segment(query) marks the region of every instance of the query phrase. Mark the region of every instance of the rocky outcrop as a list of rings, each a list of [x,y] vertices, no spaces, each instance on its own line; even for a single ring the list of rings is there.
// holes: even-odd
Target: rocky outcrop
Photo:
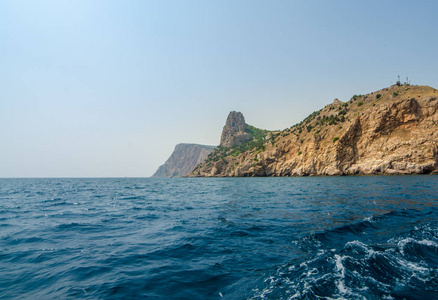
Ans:
[[[325,175],[397,174],[411,174],[438,173],[438,91],[430,87],[404,85],[394,86],[365,95],[355,95],[345,103],[337,100],[320,110],[313,113],[302,122],[284,131],[267,133],[262,143],[240,153],[231,148],[224,148],[230,143],[221,143],[222,147],[217,148],[204,163],[200,164],[191,174],[191,176],[300,176]]]
[[[242,113],[233,111],[229,113],[229,114],[222,132],[220,143],[220,147],[228,147],[228,148],[237,146],[244,142],[252,140],[252,136],[246,132],[247,128],[247,125],[244,118]]]
[[[196,165],[202,163],[213,150],[215,146],[209,146],[194,144],[177,144],[172,154],[169,158],[165,163],[166,164],[161,165],[152,177],[171,177],[184,176],[190,173],[194,169]]]

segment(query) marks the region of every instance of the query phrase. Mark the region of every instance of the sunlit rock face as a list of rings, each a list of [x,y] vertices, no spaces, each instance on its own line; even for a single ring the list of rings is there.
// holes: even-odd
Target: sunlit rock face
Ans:
[[[222,132],[220,143],[220,146],[230,148],[238,145],[244,142],[252,139],[251,135],[244,131],[248,128],[243,115],[241,112],[240,112],[231,111],[229,114]]]
[[[427,86],[396,85],[365,95],[355,95],[349,101],[343,102],[336,100],[322,109],[314,112],[301,122],[285,130],[266,133],[262,145],[258,144],[253,147],[243,147],[238,144],[246,140],[245,130],[249,127],[240,113],[231,112],[222,133],[221,146],[230,148],[217,148],[206,161],[197,167],[189,176],[215,176],[219,177],[238,176],[299,176],[332,175],[399,174],[415,174],[438,173],[438,90]],[[239,152],[233,149],[244,149]]]

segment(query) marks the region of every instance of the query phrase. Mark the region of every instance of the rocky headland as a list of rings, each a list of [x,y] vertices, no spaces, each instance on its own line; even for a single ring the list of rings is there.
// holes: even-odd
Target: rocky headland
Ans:
[[[162,165],[157,170],[152,177],[175,177],[184,176],[190,173],[195,167],[197,165],[203,162],[213,150],[216,146],[210,146],[194,144],[177,144],[173,152],[166,162]]]
[[[345,103],[336,99],[322,109],[314,112],[300,123],[281,131],[270,131],[258,129],[245,123],[243,115],[237,112],[231,112],[223,129],[220,144],[208,157],[191,172],[189,176],[200,177],[293,176],[330,175],[406,174],[438,173],[438,90],[427,86],[416,86],[399,84],[365,95],[355,95]]]
[[[232,148],[241,144],[248,141],[252,140],[252,136],[251,136],[250,132],[247,132],[249,127],[246,123],[242,113],[238,112],[232,111],[228,116],[226,123],[221,134],[220,147]]]

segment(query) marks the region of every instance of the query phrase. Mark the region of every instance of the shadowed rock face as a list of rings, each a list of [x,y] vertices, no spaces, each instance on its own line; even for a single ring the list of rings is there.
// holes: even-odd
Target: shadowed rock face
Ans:
[[[193,144],[177,144],[172,154],[166,162],[161,166],[158,169],[152,177],[173,177],[184,176],[190,173],[194,169],[196,165],[202,163],[213,150],[215,146],[209,146]]]
[[[239,112],[232,111],[228,116],[226,123],[223,129],[220,142],[220,146],[229,148],[234,147],[244,142],[252,139],[252,136],[245,131],[247,128],[243,114]]]
[[[438,90],[430,87],[405,85],[393,86],[365,95],[356,95],[345,103],[337,100],[320,110],[313,113],[300,123],[282,131],[267,134],[262,147],[246,150],[237,154],[232,150],[240,133],[245,131],[242,127],[245,119],[237,113],[233,111],[227,120],[221,140],[221,146],[232,148],[215,156],[215,152],[203,163],[197,167],[190,176],[244,176],[290,176],[335,175],[388,174],[413,174],[438,173]]]

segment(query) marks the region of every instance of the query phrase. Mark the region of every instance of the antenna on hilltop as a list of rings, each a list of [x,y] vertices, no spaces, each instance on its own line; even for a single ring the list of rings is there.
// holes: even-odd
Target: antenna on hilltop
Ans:
[[[400,86],[401,84],[400,79],[400,75],[398,75],[398,81],[396,83],[397,86]]]

